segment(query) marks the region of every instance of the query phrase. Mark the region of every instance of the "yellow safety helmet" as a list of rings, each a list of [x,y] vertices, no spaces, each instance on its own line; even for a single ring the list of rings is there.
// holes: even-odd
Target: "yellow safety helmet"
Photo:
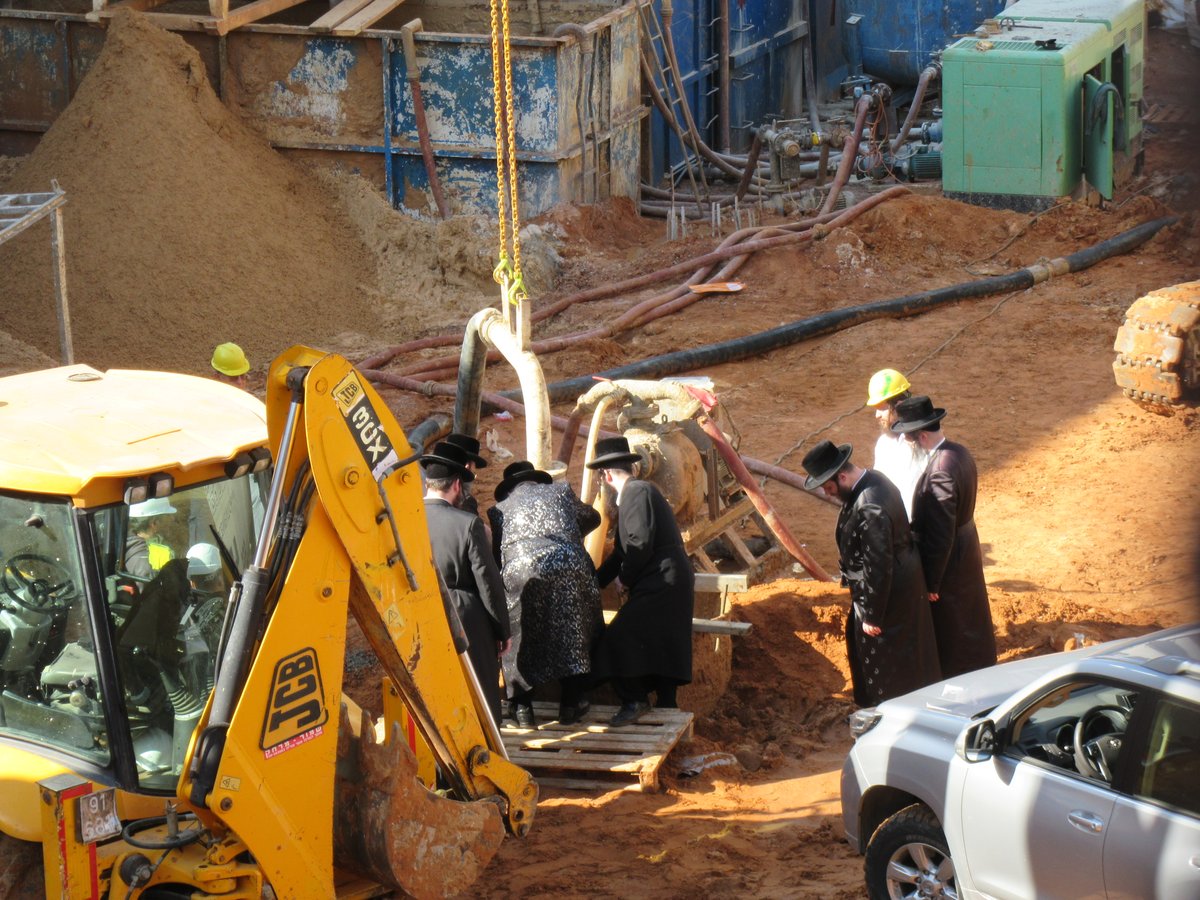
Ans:
[[[878,406],[893,398],[898,396],[911,389],[911,385],[904,375],[895,369],[884,369],[874,373],[869,382],[867,406]]]
[[[221,374],[231,377],[236,377],[246,374],[250,367],[249,363],[242,349],[237,343],[228,342],[218,345],[215,349],[211,361],[212,368]]]

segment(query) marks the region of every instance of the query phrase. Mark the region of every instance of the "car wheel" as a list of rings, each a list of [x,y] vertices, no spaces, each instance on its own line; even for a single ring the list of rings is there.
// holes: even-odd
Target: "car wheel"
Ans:
[[[914,804],[899,811],[887,819],[876,829],[868,844],[865,860],[866,883],[871,900],[956,900],[958,896],[953,863],[942,828],[929,808],[921,804]]]

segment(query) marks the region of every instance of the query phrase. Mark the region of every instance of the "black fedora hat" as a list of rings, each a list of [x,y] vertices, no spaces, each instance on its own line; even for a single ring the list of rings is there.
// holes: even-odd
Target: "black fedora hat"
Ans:
[[[444,441],[458,447],[464,451],[470,462],[478,468],[483,468],[487,466],[487,461],[479,453],[482,445],[478,439],[462,433],[452,432],[445,437]]]
[[[495,498],[497,502],[504,500],[518,484],[529,481],[541,484],[548,484],[552,483],[552,477],[546,472],[535,468],[531,462],[524,460],[519,460],[505,467],[503,480],[498,484],[495,490]]]
[[[641,457],[636,453],[631,451],[627,439],[622,436],[616,437],[599,439],[595,446],[595,457],[585,466],[589,469],[602,469],[616,464],[629,463],[640,461]]]
[[[804,486],[805,490],[814,491],[834,476],[850,458],[852,453],[852,444],[834,445],[830,440],[822,440],[805,455],[801,464],[808,474]]]
[[[946,414],[946,410],[941,408],[935,408],[929,396],[915,396],[902,401],[894,407],[897,418],[896,422],[891,425],[891,431],[898,434],[905,434],[926,429],[940,421]]]
[[[476,476],[467,467],[468,458],[465,452],[460,447],[444,442],[438,442],[434,447],[433,452],[420,457],[419,463],[428,478],[459,478],[464,482],[472,482]]]

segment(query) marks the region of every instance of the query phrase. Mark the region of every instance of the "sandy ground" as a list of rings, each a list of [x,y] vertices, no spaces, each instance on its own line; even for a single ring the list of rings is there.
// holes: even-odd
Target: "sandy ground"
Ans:
[[[899,368],[949,412],[945,430],[972,449],[982,473],[977,517],[1001,653],[1006,659],[1144,631],[1195,618],[1200,505],[1196,504],[1200,414],[1155,417],[1122,398],[1111,379],[1112,342],[1126,307],[1147,290],[1200,277],[1194,121],[1150,126],[1145,173],[1103,210],[1068,203],[1035,217],[948,202],[927,188],[893,199],[808,247],[758,254],[741,269],[742,293],[707,298],[674,317],[542,359],[551,380],[764,330],[820,311],[951,284],[1065,255],[1151,219],[1175,213],[1183,218],[1136,252],[1015,294],[960,303],[909,319],[884,320],[707,371],[742,434],[742,453],[798,471],[800,457],[822,436],[853,443],[868,464],[877,426],[862,408],[869,374],[885,365]],[[134,19],[124,40],[141,49],[109,64],[28,160],[0,165],[0,187],[27,191],[56,176],[72,194],[67,222],[82,358],[98,366],[156,366],[201,372],[213,342],[236,338],[252,352],[258,386],[268,359],[296,339],[361,359],[414,336],[459,333],[468,314],[495,299],[486,282],[489,249],[469,222],[417,229],[351,184],[326,184],[279,158],[211,99],[181,45],[153,37]],[[545,791],[531,836],[507,842],[472,896],[758,896],[848,898],[862,896],[861,862],[841,838],[837,776],[850,740],[844,724],[850,705],[842,631],[848,598],[842,589],[786,576],[736,597],[733,616],[755,626],[734,644],[730,689],[697,717],[694,739],[669,758],[659,794]],[[541,222],[561,239],[544,257],[563,260],[557,290],[535,295],[535,303],[686,259],[717,243],[706,235],[668,244],[661,221],[639,219],[626,204],[555,210]],[[23,255],[0,270],[6,303],[0,315],[6,372],[42,365],[57,352],[57,333],[44,305],[47,281]],[[1179,32],[1150,34],[1148,103],[1186,107],[1200,78],[1200,56]],[[823,566],[835,570],[834,509],[770,481],[765,492]],[[538,328],[538,336],[570,334],[611,319],[648,294],[578,304]],[[407,427],[449,403],[387,389],[384,393]],[[489,418],[482,423],[502,446],[522,455],[523,423]],[[136,146],[140,158],[180,157],[139,171],[139,195],[121,168]],[[736,761],[686,778],[683,771],[708,754],[730,754]],[[489,499],[501,465],[493,465],[479,481],[479,497]],[[188,147],[151,145],[161,133],[189,134]],[[487,387],[511,387],[512,372],[497,365]],[[119,103],[136,87],[154,92],[145,102]],[[257,202],[227,208],[250,184]],[[423,287],[399,293],[402,271]],[[390,364],[397,370],[420,358],[409,354]]]

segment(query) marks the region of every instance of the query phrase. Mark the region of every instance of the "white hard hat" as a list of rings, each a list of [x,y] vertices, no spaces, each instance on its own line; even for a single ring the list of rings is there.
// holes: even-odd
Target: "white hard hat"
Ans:
[[[206,543],[198,543],[190,548],[186,554],[188,559],[187,572],[188,577],[194,577],[214,574],[220,570],[221,564],[218,548],[212,544]]]
[[[145,518],[176,513],[177,511],[171,504],[168,498],[153,498],[130,506],[130,518]]]

